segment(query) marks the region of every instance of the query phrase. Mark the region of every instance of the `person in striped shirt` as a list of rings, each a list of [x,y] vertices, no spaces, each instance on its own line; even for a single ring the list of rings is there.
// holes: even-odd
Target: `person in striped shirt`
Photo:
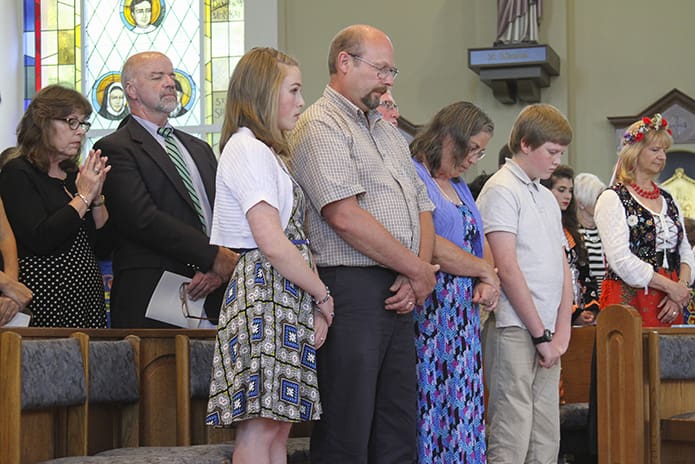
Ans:
[[[594,297],[598,301],[601,285],[605,272],[605,259],[602,245],[594,219],[594,208],[598,197],[608,186],[595,175],[590,173],[579,173],[574,180],[574,194],[576,202],[576,211],[579,224],[579,232],[584,244],[587,256],[587,266],[583,278],[584,286],[594,288],[596,293]]]

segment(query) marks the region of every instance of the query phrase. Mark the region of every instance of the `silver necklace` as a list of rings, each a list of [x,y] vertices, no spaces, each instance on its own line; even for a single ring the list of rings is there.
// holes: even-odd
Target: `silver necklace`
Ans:
[[[454,201],[444,190],[441,186],[436,178],[432,177],[433,180],[439,189],[440,191],[445,197],[448,201],[457,206],[461,206],[463,204],[462,200],[458,197],[458,193],[457,196],[457,200],[459,201]]]

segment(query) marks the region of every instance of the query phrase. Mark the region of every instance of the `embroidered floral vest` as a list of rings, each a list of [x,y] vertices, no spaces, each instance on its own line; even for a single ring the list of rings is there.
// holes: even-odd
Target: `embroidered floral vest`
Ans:
[[[610,188],[616,192],[625,209],[626,220],[629,230],[629,245],[631,252],[642,260],[652,265],[655,272],[662,264],[657,262],[656,245],[656,225],[652,213],[635,200],[623,184],[618,184]],[[683,238],[683,231],[680,221],[677,207],[671,195],[660,188],[661,195],[665,198],[667,207],[666,215],[672,219],[677,227],[678,233],[677,242],[679,246]],[[605,278],[615,280],[619,279],[611,268],[607,266]],[[675,255],[676,261],[675,266],[676,270],[680,265],[680,254],[676,251]]]

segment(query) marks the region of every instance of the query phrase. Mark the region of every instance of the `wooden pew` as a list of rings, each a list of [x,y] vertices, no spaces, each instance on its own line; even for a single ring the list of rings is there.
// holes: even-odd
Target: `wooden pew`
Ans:
[[[140,338],[140,419],[139,442],[140,446],[176,446],[177,431],[176,426],[176,334],[183,334],[192,339],[215,339],[216,330],[156,329],[80,329],[92,340],[122,340],[129,335],[134,335]],[[119,432],[114,429],[112,417],[94,415],[90,414],[90,441],[106,444],[112,442],[112,437]],[[24,339],[46,339],[70,337],[77,329],[49,328],[14,328],[0,330],[0,334],[7,331],[18,333]],[[202,435],[206,426],[200,422],[194,426],[200,428],[192,433]],[[90,453],[99,451],[104,448],[90,448]],[[43,426],[35,423],[34,427]],[[98,414],[97,408],[92,412]]]
[[[589,394],[591,375],[591,360],[593,351],[595,334],[595,325],[585,327],[573,327],[569,346],[561,361],[562,367],[560,381],[560,455],[568,457],[572,456],[575,462],[581,463],[589,460],[588,429]]]
[[[623,306],[613,305],[602,310],[598,317],[596,337],[597,351],[597,375],[598,451],[600,464],[617,463],[644,464],[646,453],[645,441],[647,426],[645,419],[645,407],[642,336],[641,331],[641,318],[636,310]]]
[[[642,321],[638,312],[630,307],[614,305],[603,310],[599,316],[597,330],[597,380],[599,463],[671,464],[695,462],[695,445],[684,440],[692,441],[695,437],[679,436],[675,427],[684,425],[672,420],[672,416],[695,411],[695,378],[663,378],[660,364],[659,337],[695,337],[695,327],[663,328],[642,328]]]
[[[650,330],[645,334],[647,338],[647,358],[649,409],[649,442],[651,463],[667,462],[675,464],[693,462],[695,454],[695,329],[680,329],[666,330]]]
[[[140,426],[140,410],[139,379],[140,339],[132,334],[121,341],[89,340],[89,355],[87,367],[88,375],[88,424],[97,424],[101,433],[106,424],[114,431],[113,436],[108,437],[103,433],[88,435],[88,454],[93,454],[108,449],[139,446]]]
[[[182,450],[176,447],[177,436],[188,436],[191,441],[212,444],[226,442],[232,437],[231,430],[209,430],[204,423],[206,400],[200,397],[188,411],[193,416],[184,435],[179,434],[177,428],[177,376],[176,337],[183,334],[187,340],[213,341],[216,336],[216,330],[156,329],[79,329],[84,339],[94,342],[139,339],[135,363],[139,368],[139,411],[129,411],[131,404],[115,408],[108,404],[85,404],[80,410],[89,418],[82,421],[88,424],[80,439],[66,438],[51,431],[58,427],[67,430],[65,414],[56,418],[55,414],[32,414],[18,422],[9,423],[7,410],[0,407],[0,443],[5,438],[27,437],[24,444],[0,449],[0,464],[33,464],[57,456],[93,455],[99,452],[100,456],[76,458],[69,462],[103,462],[108,453],[111,459],[122,459],[114,462],[143,462],[144,456],[114,456],[122,450],[110,450],[115,446],[161,447],[161,450],[146,449],[161,454],[161,459],[168,459],[165,453],[181,454]],[[17,334],[24,340],[47,340],[72,337],[79,330],[60,328],[0,328],[0,337],[12,338],[12,345],[3,343],[0,348],[17,353],[20,348]],[[288,445],[288,463],[307,462],[309,422],[293,428],[292,437]],[[17,363],[10,367],[4,357],[0,356],[0,396],[20,395],[16,382],[2,381],[16,377]],[[209,458],[215,460],[218,454],[228,453],[231,447],[227,444],[224,450],[200,445]],[[88,342],[84,341],[83,366],[85,376],[89,373]],[[44,445],[36,440],[37,433],[50,441]],[[138,424],[129,428],[124,424]]]
[[[589,401],[589,395],[591,376],[591,359],[593,351],[596,326],[587,326],[585,327],[573,327],[569,347],[561,359],[562,368],[561,377],[562,383],[561,404],[580,403],[585,403]]]
[[[211,375],[214,340],[191,340],[187,335],[180,334],[176,335],[177,391],[177,445],[184,446],[232,441],[234,437],[234,429],[223,429],[210,427],[200,428],[199,425],[205,422],[207,411],[207,401]]]
[[[0,463],[5,464],[31,463],[64,456],[84,456],[87,452],[87,405],[86,374],[88,337],[81,332],[57,339],[38,342],[25,340],[16,333],[8,331],[0,334]]]

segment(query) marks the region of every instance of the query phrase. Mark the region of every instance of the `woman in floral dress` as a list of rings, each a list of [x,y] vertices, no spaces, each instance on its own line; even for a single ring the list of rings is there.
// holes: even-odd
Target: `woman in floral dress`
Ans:
[[[483,157],[494,128],[492,121],[476,105],[459,101],[442,109],[424,131],[413,140],[411,148],[417,172],[427,187],[428,193],[436,208],[433,214],[436,237],[432,262],[441,265],[434,290],[423,306],[415,309],[418,393],[418,459],[420,463],[485,463],[486,456],[479,304],[489,310],[493,309],[499,295],[499,283],[483,233],[482,221],[470,191],[460,176]]]

